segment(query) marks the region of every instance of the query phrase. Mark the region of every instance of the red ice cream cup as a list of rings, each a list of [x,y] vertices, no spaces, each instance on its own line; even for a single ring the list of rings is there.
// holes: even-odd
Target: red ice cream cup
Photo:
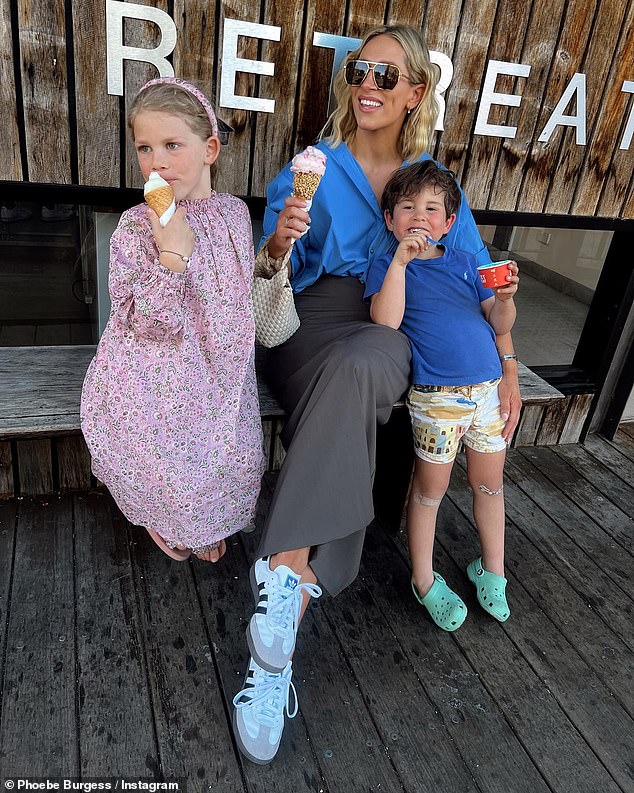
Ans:
[[[511,260],[506,260],[499,262],[493,262],[477,267],[482,282],[485,287],[494,289],[509,285],[505,278],[511,273],[510,266]]]

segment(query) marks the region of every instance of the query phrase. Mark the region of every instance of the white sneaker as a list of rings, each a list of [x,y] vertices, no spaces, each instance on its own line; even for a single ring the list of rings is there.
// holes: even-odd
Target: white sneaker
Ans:
[[[284,725],[284,711],[290,719],[295,717],[298,709],[297,693],[291,680],[292,674],[292,665],[290,661],[282,672],[271,673],[262,668],[251,658],[248,665],[244,688],[232,699],[235,707],[233,722],[234,732],[239,749],[252,762],[263,765],[271,762],[278,750]],[[290,709],[290,697],[291,689],[293,694],[293,710]]]
[[[252,656],[260,667],[270,672],[279,672],[285,669],[293,653],[295,645],[304,591],[316,598],[322,595],[322,589],[314,583],[300,583],[300,577],[287,566],[281,565],[274,570],[270,570],[269,557],[263,557],[255,562],[250,571],[250,578],[256,604],[256,610],[249,623],[246,634],[247,642]]]

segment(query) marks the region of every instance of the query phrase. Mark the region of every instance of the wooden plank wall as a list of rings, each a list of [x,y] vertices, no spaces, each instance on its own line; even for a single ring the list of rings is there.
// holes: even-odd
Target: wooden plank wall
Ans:
[[[76,125],[78,184],[95,184],[106,187],[120,187],[120,132],[119,128],[120,102],[118,97],[109,96],[104,87],[105,82],[104,65],[106,61],[106,35],[95,35],[95,31],[104,31],[106,22],[105,3],[87,3],[82,0],[73,0],[71,7],[74,59]]]
[[[24,116],[25,142],[28,159],[28,177],[31,182],[71,183],[71,167],[68,76],[66,65],[66,40],[64,6],[60,3],[51,3],[46,0],[18,0],[18,30],[20,77]]]
[[[151,5],[171,15],[179,33],[172,59],[176,74],[198,81],[217,101],[225,19],[230,18],[282,27],[279,43],[240,36],[238,56],[275,62],[275,77],[238,73],[236,93],[275,99],[275,115],[222,108],[218,113],[234,130],[219,163],[218,188],[243,195],[264,196],[266,185],[296,150],[313,142],[326,117],[333,51],[312,44],[315,31],[357,37],[383,21],[410,23],[424,27],[430,48],[445,53],[453,62],[454,78],[446,93],[445,130],[437,135],[433,154],[458,173],[473,208],[609,217],[634,217],[633,155],[619,147],[634,98],[621,90],[624,80],[634,80],[634,0],[355,0],[334,4],[327,0],[137,0],[136,5]],[[150,64],[125,62],[126,97],[108,96],[106,86],[106,3],[69,0],[0,0],[0,105],[6,153],[0,161],[0,181],[25,181],[104,186],[140,186],[140,177],[123,122],[125,110],[139,86],[157,73]],[[521,107],[491,106],[489,122],[518,127],[515,139],[473,135],[487,62],[492,59],[531,65],[529,78],[498,77],[496,91],[522,95]],[[587,75],[587,146],[576,145],[574,128],[559,126],[548,143],[537,139],[575,71]],[[154,23],[125,19],[125,44],[149,48],[157,45],[160,31]]]
[[[18,115],[17,100],[15,88],[11,18],[10,0],[0,0],[0,51],[2,55],[0,59],[0,113],[3,120],[3,134],[5,145],[5,156],[0,167],[0,178],[11,180],[21,180],[27,178],[23,172],[20,157],[21,150],[18,123]]]

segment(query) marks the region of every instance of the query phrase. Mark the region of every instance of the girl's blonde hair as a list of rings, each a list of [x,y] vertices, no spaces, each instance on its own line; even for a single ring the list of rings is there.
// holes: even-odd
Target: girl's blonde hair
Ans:
[[[134,140],[134,122],[139,112],[144,111],[160,112],[180,117],[189,127],[194,134],[206,141],[216,133],[212,126],[208,113],[199,100],[191,93],[177,84],[168,82],[151,85],[144,88],[136,95],[129,109],[127,123]],[[213,186],[216,173],[216,162],[211,167],[211,181]]]
[[[430,148],[439,111],[439,106],[434,93],[439,74],[437,67],[431,62],[428,49],[422,31],[414,27],[406,25],[383,25],[372,30],[366,35],[358,49],[348,55],[346,61],[358,58],[365,45],[376,36],[387,35],[395,39],[403,48],[408,74],[413,84],[425,84],[425,92],[422,100],[404,120],[399,142],[403,159],[409,161],[417,159]],[[357,125],[352,106],[350,87],[346,84],[344,75],[345,63],[336,76],[333,89],[337,106],[330,116],[320,134],[320,139],[324,137],[334,147],[343,142],[351,142],[356,132]]]

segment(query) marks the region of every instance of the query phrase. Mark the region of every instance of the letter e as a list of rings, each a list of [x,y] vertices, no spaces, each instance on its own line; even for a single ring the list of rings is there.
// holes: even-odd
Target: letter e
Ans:
[[[521,96],[510,94],[496,93],[494,89],[498,74],[505,74],[513,76],[528,78],[532,66],[494,60],[490,60],[488,64],[481,98],[475,125],[474,134],[511,138],[515,138],[517,127],[487,123],[491,105],[495,104],[516,107],[521,105]]]
[[[275,108],[275,100],[252,97],[239,96],[235,94],[235,77],[237,71],[270,76],[274,74],[274,63],[241,58],[237,57],[238,35],[275,41],[279,41],[281,36],[281,28],[277,26],[272,26],[226,18],[224,24],[221,77],[219,106],[230,108],[263,112],[273,113]]]

